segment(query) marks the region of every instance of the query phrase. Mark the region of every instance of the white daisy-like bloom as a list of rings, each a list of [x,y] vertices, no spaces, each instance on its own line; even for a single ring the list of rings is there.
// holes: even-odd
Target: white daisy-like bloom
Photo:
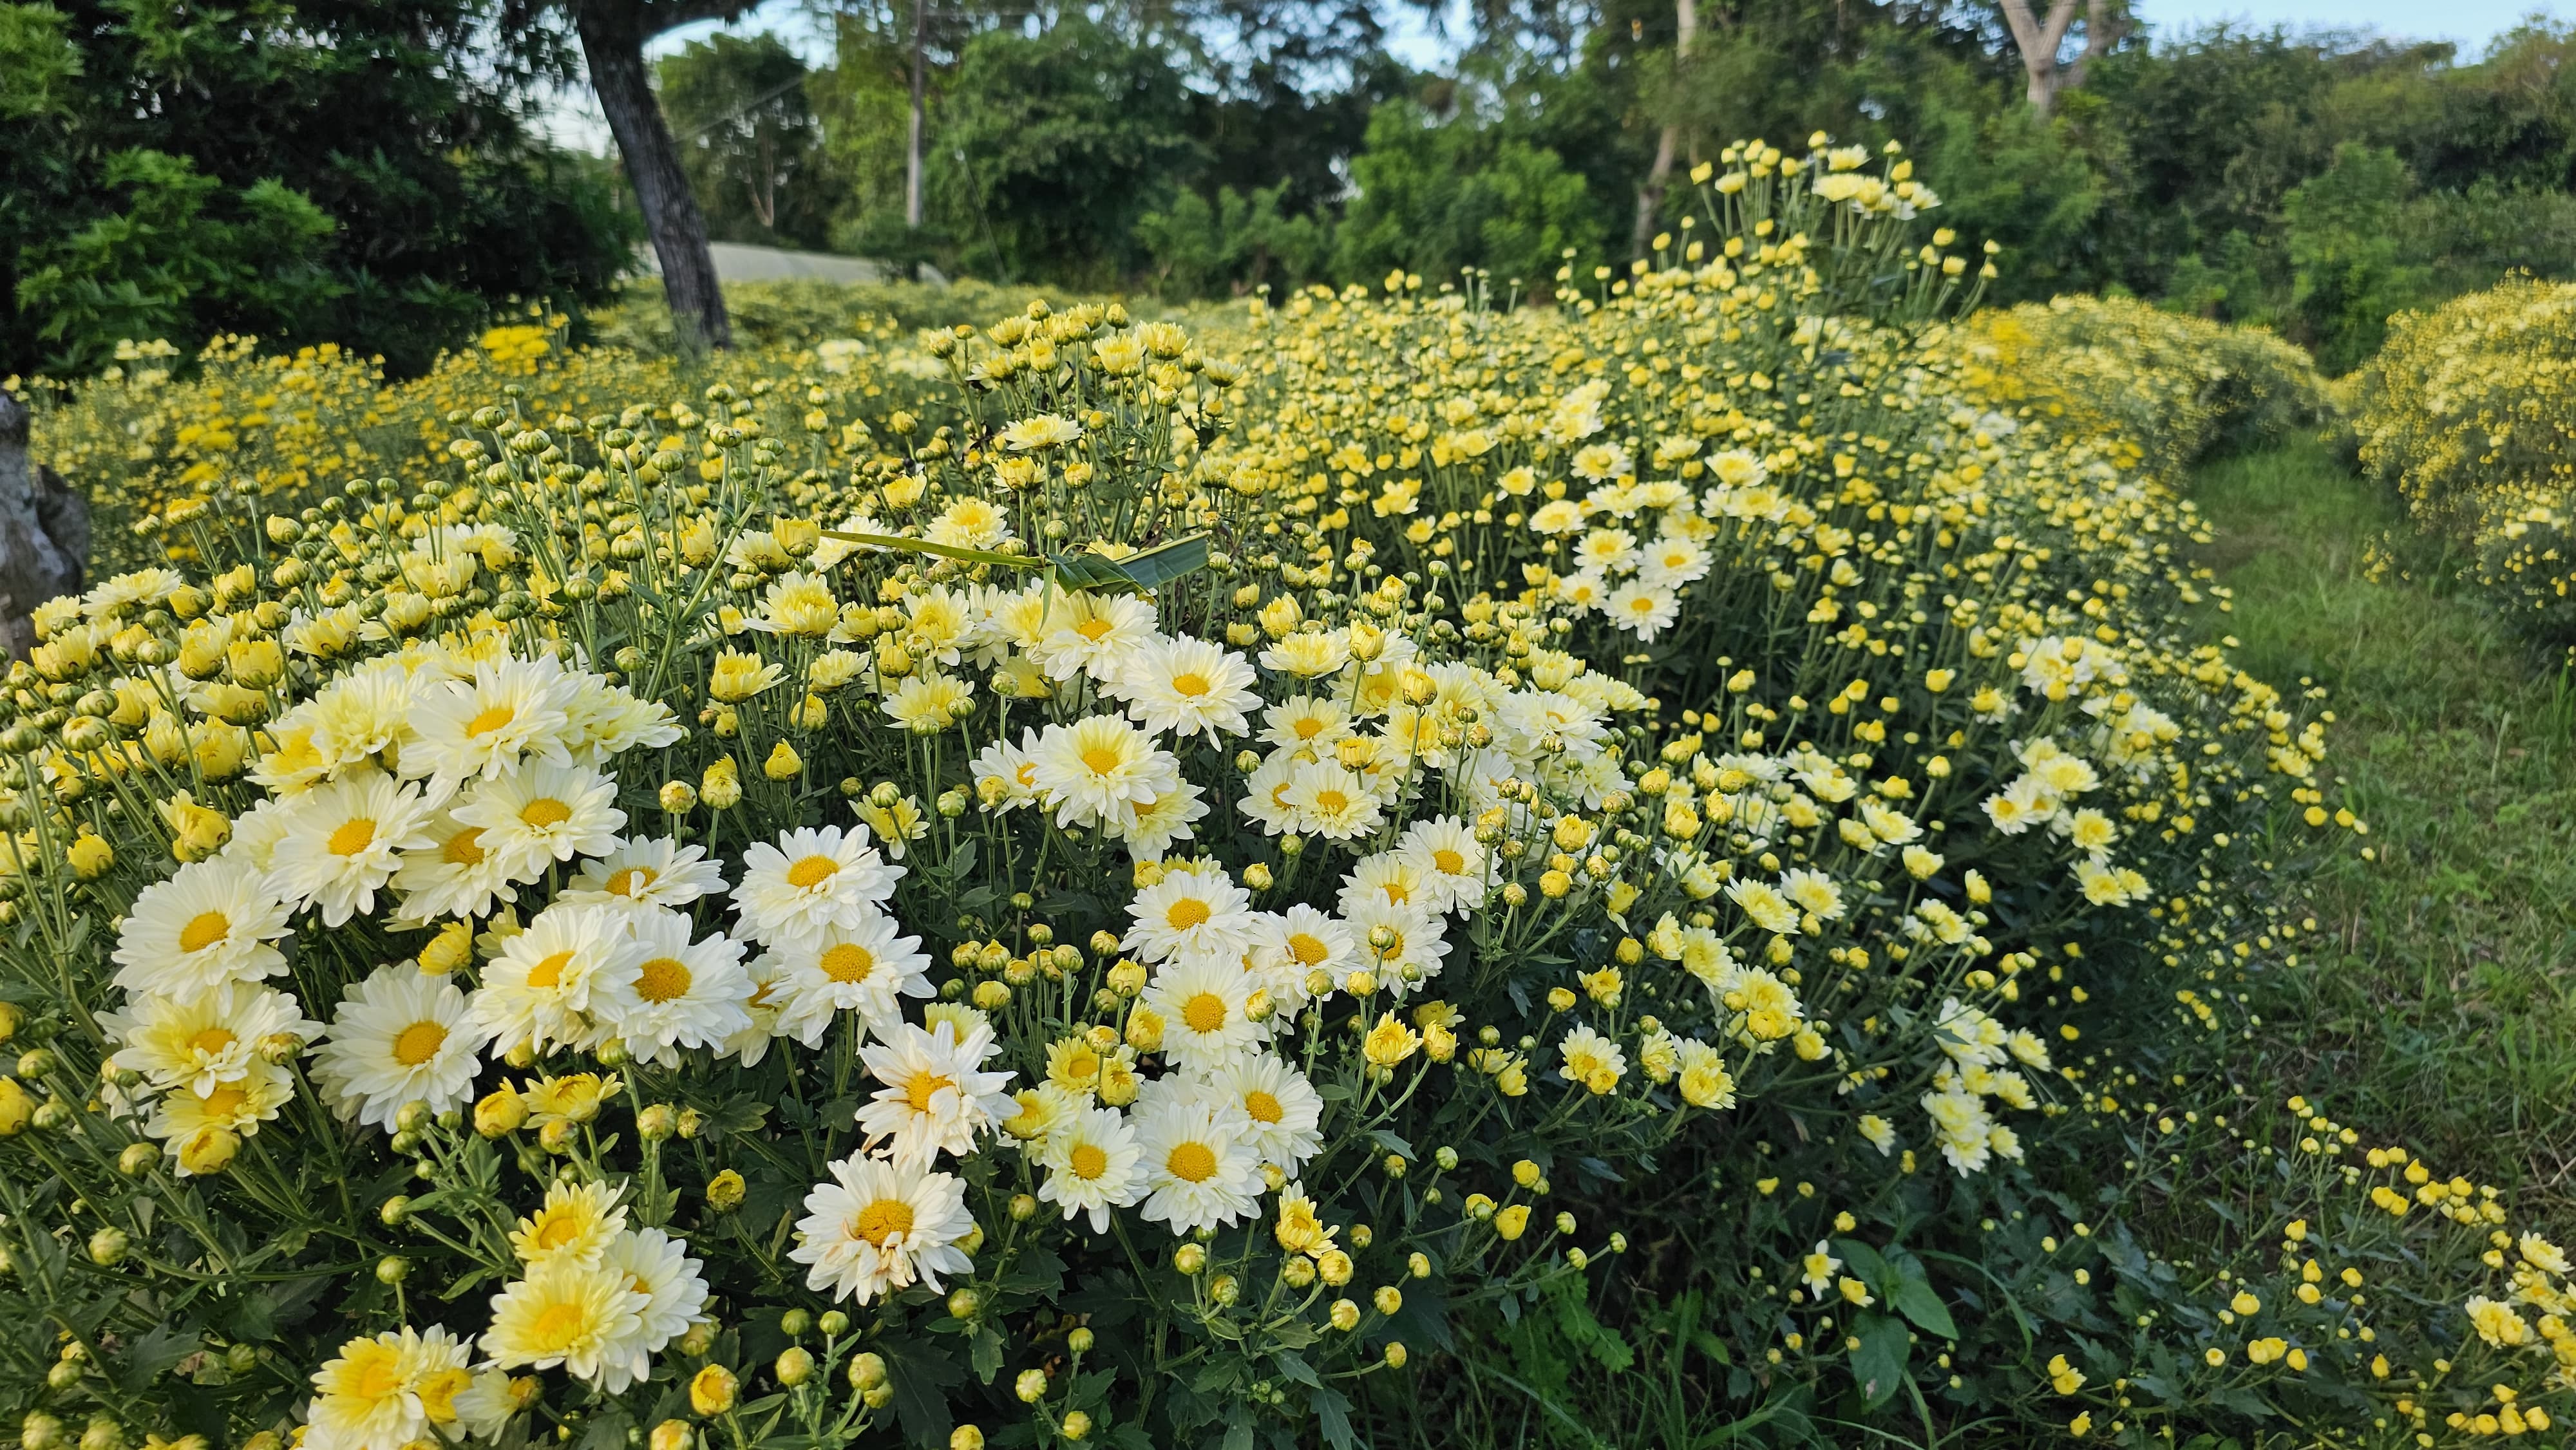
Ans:
[[[428,826],[428,843],[405,854],[390,884],[401,897],[400,917],[407,922],[425,923],[445,917],[476,917],[489,914],[496,904],[515,904],[517,893],[509,859],[485,845],[485,827],[459,819],[452,811],[441,812]]]
[[[1611,591],[1599,606],[1615,627],[1636,634],[1641,641],[1650,643],[1678,618],[1678,597],[1668,588],[1638,580],[1634,580]]]
[[[487,1442],[499,1439],[509,1422],[535,1398],[532,1392],[537,1384],[532,1378],[514,1378],[506,1371],[488,1365],[473,1371],[471,1382],[454,1400],[457,1421],[468,1436]]]
[[[452,1338],[443,1327],[434,1326],[425,1332],[408,1328],[349,1339],[310,1379],[317,1393],[306,1409],[303,1443],[317,1450],[393,1450],[415,1439],[430,1438],[431,1426],[455,1419],[453,1401],[471,1381],[469,1346]]]
[[[1283,750],[1326,751],[1354,732],[1349,710],[1335,699],[1298,695],[1269,707],[1263,713],[1262,740]]]
[[[1134,1122],[1145,1196],[1140,1214],[1147,1222],[1167,1222],[1175,1236],[1233,1225],[1256,1212],[1261,1187],[1260,1156],[1243,1133],[1240,1112],[1229,1104],[1190,1094],[1162,1093],[1140,1100]]]
[[[632,1289],[629,1277],[596,1264],[562,1256],[531,1267],[525,1277],[509,1285],[491,1301],[491,1324],[479,1343],[495,1366],[506,1369],[563,1367],[571,1376],[596,1383],[605,1376],[610,1348],[634,1337],[649,1296]]]
[[[1043,800],[1055,808],[1059,825],[1088,824],[1113,815],[1126,808],[1148,804],[1181,785],[1178,760],[1154,746],[1152,737],[1121,718],[1094,714],[1070,725],[1048,725],[1031,752],[1036,784]]]
[[[1342,913],[1358,943],[1359,958],[1383,986],[1400,999],[1440,973],[1448,951],[1443,918],[1416,907],[1361,901],[1350,904]],[[1382,930],[1385,934],[1382,946],[1377,936]]]
[[[274,864],[275,847],[282,840],[296,803],[290,798],[263,797],[234,819],[231,840],[219,859],[255,869],[263,879]]]
[[[535,880],[552,864],[604,854],[616,846],[627,815],[615,805],[616,781],[587,767],[538,761],[524,764],[478,785],[452,812],[458,821],[481,828],[479,846],[501,858],[508,875],[515,881]]]
[[[1490,861],[1488,849],[1476,840],[1474,827],[1458,817],[1443,816],[1412,823],[1399,843],[1396,855],[1417,870],[1433,898],[1430,904],[1434,910],[1470,913],[1482,907],[1487,893]]]
[[[1372,780],[1329,759],[1299,763],[1281,795],[1291,814],[1294,829],[1310,832],[1330,840],[1350,840],[1373,832],[1383,819],[1383,808]]]
[[[782,832],[775,846],[755,842],[744,851],[744,877],[732,896],[742,928],[748,938],[770,947],[814,941],[832,929],[854,930],[887,901],[904,868],[886,863],[872,845],[867,828],[855,824],[845,831],[840,827],[802,828]]]
[[[1296,752],[1280,748],[1270,753],[1244,782],[1242,796],[1237,802],[1237,810],[1260,827],[1265,834],[1276,836],[1300,828],[1301,815],[1289,800],[1296,773],[1303,763]]]
[[[905,1023],[860,1050],[862,1063],[881,1087],[856,1113],[868,1150],[883,1145],[896,1163],[926,1166],[942,1151],[962,1157],[973,1151],[975,1137],[1018,1111],[1009,1094],[1010,1071],[981,1071],[981,1064],[999,1050],[991,1026],[980,1019],[961,1035],[955,1021],[938,1021],[931,1030]]]
[[[182,866],[173,877],[146,887],[138,896],[119,933],[112,959],[120,966],[113,984],[130,995],[184,996],[210,992],[230,982],[260,980],[286,971],[285,957],[270,943],[285,934],[290,908],[267,887],[264,870],[228,852],[223,856]]]
[[[1045,1139],[1036,1156],[1048,1173],[1037,1194],[1041,1201],[1058,1205],[1067,1221],[1087,1212],[1095,1234],[1108,1233],[1111,1209],[1134,1205],[1144,1191],[1138,1168],[1142,1152],[1126,1117],[1115,1109],[1085,1107],[1068,1114]]]
[[[1047,616],[1048,632],[1027,650],[1031,657],[1050,678],[1062,682],[1084,673],[1100,684],[1117,681],[1140,650],[1155,637],[1155,606],[1132,595],[1103,596],[1080,591],[1057,597]]]
[[[582,690],[553,655],[529,659],[502,658],[475,662],[470,675],[423,689],[411,713],[412,733],[400,755],[404,777],[427,780],[430,798],[442,801],[472,779],[497,777],[528,757],[569,765],[570,702]]]
[[[267,891],[291,903],[315,907],[324,926],[337,927],[375,909],[377,893],[401,866],[401,853],[429,845],[433,808],[419,792],[381,773],[372,772],[318,785],[297,799],[273,853]]]
[[[113,1057],[116,1068],[138,1071],[157,1089],[183,1089],[202,1096],[220,1084],[248,1074],[261,1039],[283,1033],[309,1041],[320,1034],[321,1026],[304,1018],[296,998],[254,983],[230,980],[204,991],[177,996],[130,997],[125,1010],[100,1014],[100,1024],[119,1045]]]
[[[1120,945],[1152,964],[1187,953],[1233,959],[1252,946],[1256,938],[1256,914],[1251,910],[1249,894],[1214,862],[1168,869],[1158,882],[1137,892],[1126,907],[1132,922]]]
[[[1142,1004],[1163,1018],[1162,1053],[1182,1068],[1200,1072],[1212,1071],[1266,1039],[1269,1029],[1247,1016],[1249,996],[1261,984],[1233,961],[1194,953],[1168,962],[1158,969],[1142,995]]]
[[[314,1067],[316,1078],[339,1116],[390,1130],[396,1113],[409,1101],[426,1101],[435,1113],[470,1103],[485,1031],[467,1018],[467,996],[450,978],[429,975],[408,964],[392,964],[353,984],[341,1001]]]
[[[630,934],[629,948],[596,980],[590,1009],[606,1036],[620,1040],[639,1061],[676,1067],[680,1048],[715,1047],[750,1024],[746,1004],[751,992],[742,943],[720,932],[692,943],[693,922],[687,915],[664,907],[621,912]]]
[[[609,686],[597,675],[579,675],[577,687],[566,692],[562,703],[567,716],[564,740],[565,749],[574,764],[598,767],[632,747],[659,748],[676,742],[685,732],[668,706],[658,701],[642,701],[622,686]]]
[[[1124,843],[1133,859],[1141,861],[1161,861],[1176,840],[1195,837],[1194,823],[1210,814],[1201,789],[1185,781],[1175,789],[1142,806],[1130,805],[1119,815],[1103,821],[1103,832]]]
[[[620,1233],[607,1247],[600,1265],[610,1275],[623,1275],[631,1292],[641,1295],[646,1302],[637,1309],[635,1327],[626,1334],[614,1336],[603,1350],[602,1387],[614,1395],[648,1378],[653,1355],[686,1332],[703,1311],[710,1295],[700,1262],[687,1254],[685,1243],[657,1229],[645,1228]]]
[[[942,1274],[972,1273],[972,1262],[957,1245],[974,1227],[964,1203],[964,1182],[950,1174],[905,1167],[856,1154],[828,1165],[833,1178],[808,1192],[790,1259],[808,1265],[807,1287],[863,1304],[919,1283],[939,1290]]]
[[[295,1081],[285,1068],[255,1058],[240,1077],[220,1081],[202,1095],[183,1087],[165,1093],[155,1101],[144,1131],[151,1137],[167,1140],[171,1156],[177,1158],[183,1145],[208,1129],[223,1129],[242,1136],[255,1135],[260,1124],[273,1119],[295,1095]]]
[[[681,907],[705,898],[725,896],[727,889],[719,864],[709,859],[702,845],[683,845],[669,837],[638,837],[622,840],[596,858],[583,861],[569,886],[557,898],[557,902],[584,905]]]
[[[1039,737],[1035,728],[1024,729],[1017,746],[999,737],[987,745],[971,765],[977,792],[988,810],[1004,813],[1020,805],[1036,803],[1039,799],[1034,751]]]
[[[620,1201],[623,1186],[599,1181],[573,1182],[559,1179],[549,1183],[543,1200],[537,1211],[521,1218],[508,1237],[519,1260],[533,1268],[559,1259],[593,1265],[602,1261],[611,1243],[627,1229],[627,1211]]]
[[[1257,658],[1263,669],[1308,680],[1339,674],[1351,661],[1350,631],[1346,629],[1326,630],[1307,628],[1293,631],[1265,648]]]
[[[1246,712],[1260,707],[1261,697],[1252,687],[1258,678],[1251,664],[1239,655],[1207,641],[1187,636],[1155,639],[1140,649],[1108,691],[1127,702],[1129,715],[1151,731],[1186,736],[1244,735],[1251,727]]]
[[[858,928],[828,932],[821,938],[773,951],[763,957],[777,978],[778,1035],[794,1037],[808,1048],[818,1047],[826,1030],[841,1012],[856,1012],[867,1031],[883,1038],[901,1024],[901,999],[934,996],[928,976],[931,962],[918,937],[901,935],[898,921],[874,911]]]
[[[312,729],[309,745],[330,770],[336,772],[375,758],[403,742],[409,733],[409,718],[418,694],[413,677],[397,664],[372,666],[343,677],[318,692],[300,710]]]
[[[1609,598],[1611,587],[1607,579],[1596,570],[1585,569],[1557,575],[1550,587],[1552,594],[1580,615],[1601,609]]]
[[[551,1045],[587,1046],[600,1037],[590,1015],[604,991],[603,982],[628,966],[638,946],[629,933],[624,909],[558,904],[538,914],[523,931],[507,939],[483,970],[481,987],[470,997],[470,1020],[488,1037],[496,1057],[523,1046],[540,1051]]]
[[[748,1024],[718,1044],[714,1054],[719,1058],[733,1057],[744,1067],[756,1066],[766,1055],[772,1042],[787,1035],[782,1029],[781,1003],[784,996],[784,967],[773,952],[751,956],[744,968],[750,991],[743,1004]]]
[[[1355,903],[1363,902],[1412,907],[1428,911],[1440,909],[1443,904],[1418,867],[1398,852],[1390,850],[1361,857],[1344,877],[1336,902],[1346,911]]]
[[[1273,956],[1274,996],[1284,996],[1283,986],[1295,992],[1290,1000],[1302,1002],[1307,995],[1305,981],[1310,974],[1321,970],[1332,983],[1338,983],[1362,963],[1363,942],[1345,921],[1310,905],[1298,902],[1280,913],[1266,953]]]
[[[1208,1092],[1240,1106],[1244,1120],[1237,1125],[1262,1162],[1276,1166],[1293,1178],[1304,1161],[1321,1149],[1320,1120],[1324,1103],[1314,1087],[1295,1067],[1270,1051],[1241,1052],[1208,1075]]]
[[[1669,534],[1648,544],[1643,551],[1638,571],[1639,581],[1652,586],[1675,591],[1706,576],[1710,568],[1709,554],[1699,544],[1684,536]]]

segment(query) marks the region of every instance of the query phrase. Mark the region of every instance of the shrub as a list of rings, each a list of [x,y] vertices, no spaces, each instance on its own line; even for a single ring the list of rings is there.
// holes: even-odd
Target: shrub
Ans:
[[[2576,551],[2571,551],[2571,490],[2576,484],[2576,284],[2541,282],[2522,276],[2430,311],[2395,318],[2387,345],[2363,372],[2356,426],[2364,466],[2398,489],[2419,525],[2457,546],[2469,561],[2461,572],[2547,640],[2576,644]]]
[[[2361,829],[2324,794],[2322,724],[2191,636],[2181,506],[2139,443],[1964,390],[1999,373],[1951,323],[1968,259],[1894,243],[1926,193],[1865,153],[1731,149],[1704,199],[1719,232],[1560,312],[1486,312],[1454,293],[1306,293],[1203,338],[1087,303],[921,340],[948,372],[936,411],[887,413],[867,353],[737,384],[487,338],[492,402],[454,412],[405,480],[168,496],[137,534],[180,553],[40,611],[41,648],[8,676],[1,1025],[24,1052],[0,1087],[0,1386],[31,1450],[149,1435],[394,1450],[416,1438],[731,1444],[1353,1442],[1466,1419],[1489,1376],[1545,1398],[1671,1329],[1689,1413],[1831,1442],[1853,1425],[2149,1437],[2291,1415],[2357,1440],[2548,1429],[2565,1265],[2489,1194],[2357,1141],[2307,1104],[2242,1103],[2225,1070],[2260,974],[2294,967],[2305,926],[2241,884]],[[2232,1229],[2196,1209],[2205,1180],[2245,1208]]]

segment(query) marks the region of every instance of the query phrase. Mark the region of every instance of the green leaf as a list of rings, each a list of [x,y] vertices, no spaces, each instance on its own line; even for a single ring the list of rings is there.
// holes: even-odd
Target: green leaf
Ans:
[[[1208,535],[1202,533],[1188,536],[1136,554],[1118,562],[1123,573],[1138,589],[1151,591],[1206,566],[1211,552]]]
[[[119,1377],[128,1393],[140,1395],[149,1391],[153,1381],[200,1347],[197,1333],[193,1328],[177,1323],[165,1322],[155,1326],[133,1341],[124,1354],[123,1372]]]
[[[1309,1405],[1316,1415],[1326,1444],[1333,1450],[1353,1450],[1356,1440],[1348,1413],[1349,1402],[1346,1396],[1330,1388],[1318,1387],[1310,1390]]]
[[[1910,1353],[1909,1332],[1902,1320],[1885,1315],[1865,1312],[1854,1317],[1848,1330],[1859,1346],[1848,1352],[1852,1370],[1867,1403],[1873,1407],[1889,1400],[1904,1386]]]
[[[1286,1379],[1315,1388],[1321,1388],[1322,1382],[1311,1366],[1297,1353],[1283,1351],[1272,1356],[1281,1374]]]
[[[1004,1342],[998,1333],[988,1327],[976,1331],[971,1343],[971,1363],[978,1378],[982,1383],[991,1384],[1004,1362]]]
[[[1950,1340],[1958,1339],[1958,1330],[1952,1315],[1930,1284],[1921,1278],[1905,1278],[1896,1286],[1889,1300],[1891,1306],[1926,1333]]]
[[[998,553],[935,543],[927,540],[880,534],[830,530],[821,530],[823,537],[879,548],[927,554],[959,561],[1023,569],[1038,568],[1044,561],[1033,557]]]

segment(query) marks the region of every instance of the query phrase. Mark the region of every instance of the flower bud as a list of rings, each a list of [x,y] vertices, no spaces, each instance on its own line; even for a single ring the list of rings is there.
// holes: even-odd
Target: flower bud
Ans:
[[[984,1450],[985,1438],[980,1429],[972,1424],[961,1424],[952,1431],[949,1442],[950,1450]]]
[[[811,1377],[815,1362],[810,1352],[801,1346],[791,1346],[780,1354],[774,1362],[773,1371],[780,1384],[789,1388],[800,1386]]]
[[[677,1131],[678,1111],[669,1104],[653,1104],[640,1111],[637,1116],[637,1129],[639,1136],[648,1142],[660,1142],[668,1139]]]
[[[181,1170],[191,1175],[206,1176],[222,1172],[237,1154],[240,1144],[239,1136],[227,1128],[208,1126],[182,1139],[177,1157]]]
[[[828,1310],[818,1317],[816,1326],[819,1332],[828,1338],[836,1337],[846,1332],[850,1322],[848,1314],[838,1310]]]
[[[27,1414],[21,1425],[20,1443],[23,1450],[59,1450],[63,1443],[64,1426],[58,1418],[41,1412]]]
[[[538,1135],[539,1146],[547,1153],[560,1155],[569,1152],[575,1144],[579,1126],[568,1119],[557,1118],[548,1120],[540,1129]]]
[[[118,1160],[119,1171],[129,1177],[139,1177],[148,1172],[162,1157],[162,1150],[153,1143],[138,1142],[127,1146],[120,1154]]]
[[[497,1089],[477,1102],[474,1111],[474,1125],[477,1133],[487,1139],[494,1139],[515,1131],[525,1123],[528,1113],[527,1105],[515,1090],[505,1085]]]
[[[378,1281],[389,1286],[401,1283],[408,1277],[409,1267],[408,1261],[399,1256],[389,1255],[380,1258],[373,1271]]]
[[[864,1393],[886,1385],[888,1381],[887,1366],[882,1356],[874,1352],[861,1352],[851,1359],[847,1374],[852,1387]]]
[[[946,1303],[947,1310],[952,1318],[960,1320],[971,1320],[980,1313],[982,1302],[980,1294],[971,1287],[960,1287],[949,1294]]]
[[[693,808],[698,798],[697,788],[684,781],[672,780],[661,786],[658,795],[659,805],[664,812],[675,814],[684,813]]]
[[[783,782],[796,778],[804,769],[802,758],[786,740],[778,741],[762,766],[763,773],[770,780]]]
[[[1208,1254],[1203,1246],[1195,1243],[1184,1243],[1175,1250],[1174,1265],[1177,1271],[1186,1276],[1194,1276],[1203,1270]]]
[[[1034,1404],[1043,1398],[1048,1388],[1049,1381],[1044,1369],[1032,1368],[1022,1371],[1016,1378],[1014,1392],[1022,1403]]]
[[[1408,1353],[1404,1344],[1399,1341],[1389,1343],[1385,1349],[1384,1356],[1385,1362],[1390,1369],[1402,1369],[1407,1361]]]
[[[112,1267],[123,1260],[129,1248],[129,1237],[122,1229],[107,1227],[95,1231],[87,1241],[87,1253],[92,1262],[102,1267]]]
[[[685,1422],[671,1418],[656,1425],[650,1435],[649,1450],[690,1450],[692,1436],[690,1428]]]
[[[731,1212],[742,1204],[747,1194],[747,1185],[738,1171],[727,1168],[714,1176],[707,1185],[706,1195],[709,1206],[718,1212]]]
[[[1077,1409],[1067,1412],[1061,1420],[1061,1430],[1065,1439],[1077,1442],[1086,1439],[1092,1427],[1091,1417],[1085,1412]]]
[[[1072,1353],[1079,1355],[1090,1352],[1097,1340],[1093,1330],[1087,1327],[1077,1327],[1068,1334],[1068,1346]]]
[[[67,858],[74,872],[81,880],[96,880],[114,865],[115,855],[105,839],[83,830],[67,850]]]
[[[739,1384],[733,1372],[721,1365],[707,1365],[692,1377],[688,1386],[692,1409],[702,1417],[718,1415],[731,1410],[736,1402]]]

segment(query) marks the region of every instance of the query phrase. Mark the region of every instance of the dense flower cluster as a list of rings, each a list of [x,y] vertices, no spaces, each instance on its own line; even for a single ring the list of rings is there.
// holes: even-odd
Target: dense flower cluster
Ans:
[[[164,556],[46,608],[0,709],[4,1028],[26,1050],[0,1086],[0,1287],[27,1450],[191,1433],[393,1450],[424,1440],[847,1444],[864,1436],[1149,1444],[1273,1433],[1341,1445],[1439,1389],[1390,1386],[1413,1358],[1538,1311],[1578,1324],[1606,1267],[1682,1228],[1740,1403],[1892,1405],[2049,1419],[2092,1378],[2103,1433],[2136,1440],[2211,1394],[2297,1396],[2344,1322],[2272,1320],[2240,1356],[2186,1314],[2107,1332],[2188,1269],[2136,1252],[2041,1298],[2053,1360],[1944,1262],[2058,1276],[2050,1217],[2139,1195],[2139,1064],[2162,1073],[2242,1025],[2232,986],[2310,931],[2243,890],[2280,852],[2346,848],[2364,826],[2325,793],[2323,722],[2196,640],[2190,514],[2136,437],[2027,403],[2035,363],[1950,322],[1984,263],[1905,229],[1938,202],[1902,161],[1816,142],[1801,155],[1749,142],[1703,172],[1707,222],[1554,312],[1494,313],[1413,278],[1245,309],[1203,335],[1088,303],[877,345],[743,358],[683,395],[667,367],[506,337],[417,387],[494,386],[376,481],[157,474],[134,535]],[[2533,1239],[2512,1287],[2361,1338],[2401,1364],[2351,1386],[2386,1428],[2442,1401],[2441,1339],[2556,1304],[2564,1274]],[[2491,1195],[2416,1202],[2489,1232]]]
[[[2571,318],[2576,318],[2576,286],[2518,276],[2484,292],[2465,295],[2428,314],[2403,314],[2393,320],[2388,342],[2363,372],[2356,428],[2363,464],[2399,490],[2418,525],[2459,546],[2469,560],[2462,572],[2548,639],[2564,643],[2576,638],[2576,519],[2576,348],[2571,348]]]

